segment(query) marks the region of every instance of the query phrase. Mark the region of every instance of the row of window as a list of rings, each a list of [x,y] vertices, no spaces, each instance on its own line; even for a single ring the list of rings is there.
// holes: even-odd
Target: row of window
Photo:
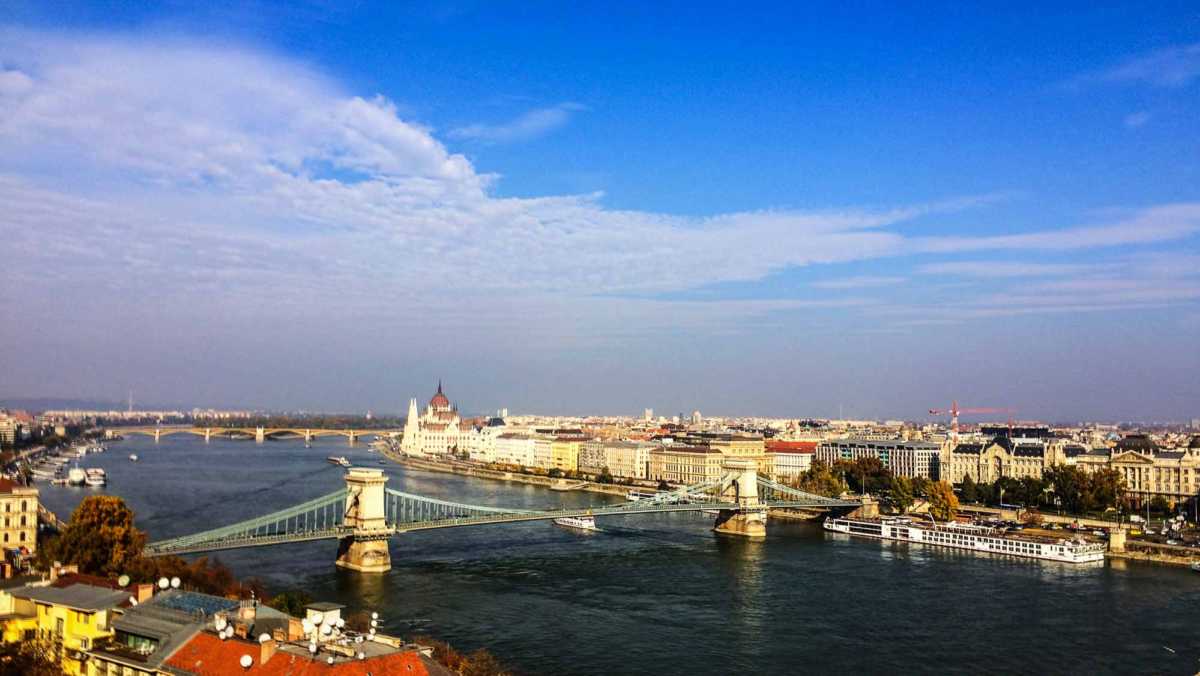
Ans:
[[[16,511],[24,512],[27,511],[31,511],[28,504],[28,500],[22,500],[20,503],[20,509]],[[12,507],[14,503],[13,501],[8,501],[4,503],[4,511],[9,512],[13,511]]]

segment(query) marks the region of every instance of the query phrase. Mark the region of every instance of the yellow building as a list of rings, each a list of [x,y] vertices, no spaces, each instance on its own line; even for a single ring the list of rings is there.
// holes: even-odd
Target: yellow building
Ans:
[[[724,457],[721,452],[708,446],[675,445],[656,448],[650,451],[650,479],[688,485],[720,478],[723,473],[721,465]]]
[[[718,434],[709,436],[708,441],[710,446],[730,458],[749,459],[756,461],[758,473],[765,476],[773,476],[775,472],[773,455],[767,454],[763,437],[755,435],[725,434]]]
[[[31,555],[36,550],[37,516],[39,493],[35,487],[23,486],[7,479],[0,478],[0,545],[5,549],[25,547]]]
[[[585,440],[578,437],[558,437],[553,440],[551,447],[551,467],[565,471],[577,471],[580,449]]]
[[[128,592],[84,584],[74,584],[68,587],[28,586],[9,591],[14,605],[23,618],[31,616],[35,619],[34,637],[48,643],[64,672],[72,676],[84,675],[82,654],[93,648],[97,640],[112,636],[112,622],[115,609],[129,598]],[[27,619],[20,630],[27,631],[29,624]],[[5,635],[7,641],[9,632],[6,624]]]

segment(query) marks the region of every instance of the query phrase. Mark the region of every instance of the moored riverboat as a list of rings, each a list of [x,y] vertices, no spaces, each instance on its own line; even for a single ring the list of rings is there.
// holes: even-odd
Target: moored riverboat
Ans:
[[[1001,555],[1050,560],[1073,563],[1103,562],[1105,554],[1105,544],[1086,541],[1079,537],[1069,539],[1007,534],[989,526],[955,523],[939,523],[933,520],[923,521],[908,517],[857,518],[852,517],[828,517],[824,523],[824,529],[854,536],[931,545]]]

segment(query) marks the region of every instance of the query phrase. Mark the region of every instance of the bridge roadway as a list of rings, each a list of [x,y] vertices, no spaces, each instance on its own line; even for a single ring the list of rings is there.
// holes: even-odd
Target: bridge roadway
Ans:
[[[319,437],[344,436],[352,443],[361,438],[371,436],[380,437],[398,435],[403,431],[399,429],[354,429],[279,427],[232,427],[174,425],[170,426],[150,426],[106,427],[109,432],[124,435],[140,434],[153,437],[157,441],[163,436],[174,434],[191,434],[203,437],[207,441],[214,437],[251,437],[260,443],[271,437],[293,436],[302,437],[307,442]]]
[[[387,477],[378,469],[353,468],[346,473],[346,488],[282,510],[230,525],[145,545],[144,556],[176,555],[319,540],[334,539],[339,540],[338,566],[364,572],[380,572],[390,569],[390,556],[386,540],[399,534],[429,530],[552,520],[569,517],[604,517],[657,513],[714,511],[718,513],[714,530],[732,535],[758,537],[765,535],[766,511],[771,508],[852,509],[865,507],[864,502],[818,496],[787,487],[758,476],[753,460],[727,459],[723,465],[726,474],[717,479],[655,494],[654,496],[614,505],[584,508],[533,510],[462,504],[384,488]]]

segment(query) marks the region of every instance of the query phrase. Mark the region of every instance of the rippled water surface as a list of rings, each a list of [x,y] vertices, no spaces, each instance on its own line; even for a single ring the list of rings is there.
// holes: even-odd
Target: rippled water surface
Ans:
[[[334,568],[335,542],[318,542],[219,553],[239,576],[261,576],[273,591],[303,586],[315,597],[380,611],[389,633],[409,634],[414,626],[466,649],[486,647],[523,672],[535,674],[727,674],[736,670],[761,674],[834,673],[1195,673],[1200,670],[1200,576],[1185,570],[1133,564],[1080,567],[854,539],[825,533],[813,525],[771,522],[766,540],[753,542],[713,535],[709,516],[674,514],[600,519],[603,534],[581,534],[542,523],[439,530],[402,536],[391,541],[392,572],[366,577]],[[109,453],[88,456],[79,465],[107,467],[110,492],[126,499],[153,540],[239,521],[334,491],[342,485],[342,471],[324,458],[343,454],[356,464],[379,466],[380,456],[341,441],[323,440],[306,449],[301,441],[211,441],[189,436],[167,436],[159,443],[140,437],[111,443]],[[524,507],[594,504],[613,499],[593,494],[559,493],[536,487],[406,470],[389,464],[390,488],[467,503]],[[42,486],[42,502],[64,517],[92,489]]]

